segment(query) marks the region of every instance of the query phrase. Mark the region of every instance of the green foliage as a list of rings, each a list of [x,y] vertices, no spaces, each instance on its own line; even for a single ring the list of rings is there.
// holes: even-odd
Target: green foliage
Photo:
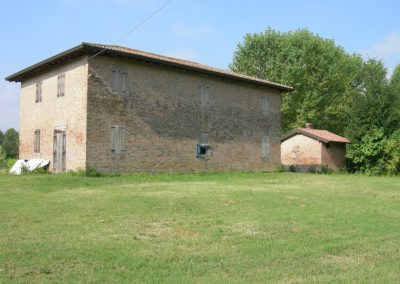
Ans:
[[[392,175],[400,173],[400,130],[398,130],[389,137],[390,138],[386,140],[384,151],[386,170],[387,173]]]
[[[325,129],[349,138],[353,144],[349,146],[349,168],[353,171],[371,174],[396,173],[399,154],[396,150],[397,141],[393,133],[400,128],[400,64],[396,67],[390,80],[387,79],[387,70],[381,60],[373,59],[364,60],[360,55],[354,54],[350,55],[341,47],[337,45],[331,40],[322,38],[305,29],[286,32],[279,32],[268,28],[265,32],[245,35],[243,42],[238,44],[232,63],[230,67],[233,71],[286,84],[294,87],[294,92],[283,95],[282,104],[282,127],[284,132],[299,127],[303,127],[306,122],[312,122],[316,128]]]
[[[4,139],[4,135],[3,131],[0,130],[0,146],[4,145],[3,144]]]
[[[383,129],[373,129],[372,131],[364,135],[358,143],[351,144],[348,149],[347,158],[350,159],[350,169],[363,173],[374,175],[384,174],[386,171],[385,166],[384,153],[386,142],[386,138]]]
[[[291,172],[293,173],[297,172],[297,169],[295,165],[290,165],[288,169],[290,173]]]
[[[279,173],[284,172],[286,171],[284,166],[283,165],[279,165],[281,166],[276,167],[275,172]]]
[[[7,158],[18,158],[19,148],[19,134],[14,128],[10,128],[4,133],[3,147],[6,152]]]
[[[294,87],[294,92],[283,95],[282,108],[283,129],[285,132],[294,128],[302,126],[307,122],[313,122],[316,127],[329,129],[342,135],[346,125],[346,118],[344,111],[347,101],[347,97],[354,88],[362,65],[362,58],[357,55],[348,55],[342,47],[338,46],[331,40],[321,38],[305,29],[283,33],[269,29],[262,33],[246,34],[243,43],[239,43],[230,67],[233,71],[286,84]]]
[[[4,168],[6,165],[6,153],[2,146],[0,144],[0,169]]]
[[[6,159],[5,169],[6,168],[8,170],[10,170],[14,165],[17,161],[17,159]]]
[[[99,171],[94,167],[89,165],[87,165],[86,169],[79,169],[75,171],[71,170],[68,171],[68,175],[77,176],[96,177],[100,177],[105,176],[104,174]]]

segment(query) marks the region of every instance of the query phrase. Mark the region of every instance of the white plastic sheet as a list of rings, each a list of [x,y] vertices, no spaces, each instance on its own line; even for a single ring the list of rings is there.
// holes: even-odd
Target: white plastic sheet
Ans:
[[[47,167],[50,163],[50,161],[49,160],[39,159],[33,159],[29,160],[18,160],[9,171],[11,174],[20,175],[22,171],[23,168],[25,168],[30,172],[38,168],[42,168]]]

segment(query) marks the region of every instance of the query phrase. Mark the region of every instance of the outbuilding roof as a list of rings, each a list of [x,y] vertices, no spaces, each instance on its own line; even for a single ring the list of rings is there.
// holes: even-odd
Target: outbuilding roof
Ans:
[[[249,83],[276,89],[283,92],[292,91],[292,87],[257,78],[201,64],[194,62],[157,54],[115,45],[109,45],[90,43],[84,43],[31,66],[5,78],[5,80],[19,82],[35,74],[67,60],[76,57],[84,55],[93,56],[99,55],[102,56],[112,56],[129,58],[168,66],[186,70],[208,74],[220,77]]]
[[[335,142],[336,143],[352,143],[347,138],[340,136],[326,130],[322,130],[310,128],[297,128],[284,135],[281,140],[282,142],[297,134],[302,134],[309,137],[325,143]]]

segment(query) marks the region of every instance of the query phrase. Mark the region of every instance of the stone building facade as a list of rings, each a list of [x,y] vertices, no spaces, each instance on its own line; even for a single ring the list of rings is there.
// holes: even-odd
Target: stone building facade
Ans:
[[[298,171],[308,171],[312,168],[320,171],[323,166],[331,169],[340,169],[345,167],[346,144],[351,142],[347,138],[337,135],[325,130],[313,129],[311,124],[308,123],[305,128],[296,129],[288,133],[282,138],[281,151],[281,157],[282,165],[287,169],[293,165]]]
[[[20,140],[20,159],[42,158],[51,160],[53,171],[75,170],[89,166],[103,172],[182,171],[270,170],[280,165],[280,138],[281,124],[280,113],[281,93],[291,91],[290,87],[179,59],[149,53],[123,47],[83,43],[78,46],[21,71],[5,79],[21,83]]]

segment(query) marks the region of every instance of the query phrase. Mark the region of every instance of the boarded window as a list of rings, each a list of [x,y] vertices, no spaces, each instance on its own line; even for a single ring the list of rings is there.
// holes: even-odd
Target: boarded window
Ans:
[[[263,114],[268,114],[269,110],[269,97],[266,95],[262,95],[261,98],[261,110]]]
[[[264,160],[268,160],[270,157],[270,145],[269,136],[264,136],[262,137],[261,146],[261,158]]]
[[[58,84],[57,93],[57,97],[61,97],[65,95],[65,74],[62,74],[58,76]]]
[[[125,93],[127,90],[127,73],[120,70],[113,70],[112,73],[112,87],[113,91],[120,95],[121,93]]]
[[[36,85],[36,95],[35,102],[37,103],[42,102],[42,82],[37,82]]]
[[[40,129],[39,131],[38,129],[34,131],[34,153],[40,153]]]
[[[209,94],[210,90],[209,86],[208,86],[201,84],[200,86],[199,84],[198,91],[200,103],[201,106],[207,106],[209,103]]]
[[[124,126],[120,126],[116,125],[111,127],[111,149],[113,153],[118,154],[125,153],[126,149],[126,127]]]

